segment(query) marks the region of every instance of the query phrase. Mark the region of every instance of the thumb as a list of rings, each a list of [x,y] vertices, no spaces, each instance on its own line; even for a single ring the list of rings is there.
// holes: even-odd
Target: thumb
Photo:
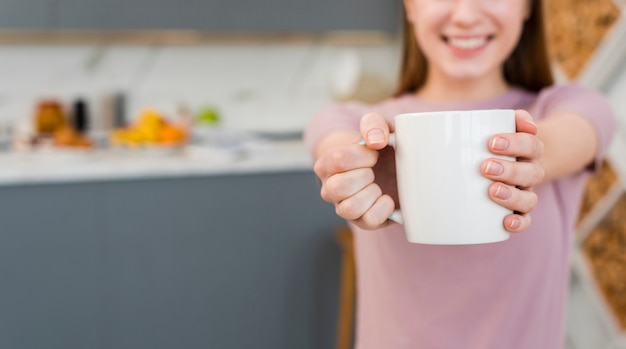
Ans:
[[[360,131],[362,139],[364,140],[368,148],[378,150],[387,146],[390,129],[388,124],[382,116],[376,113],[367,113],[361,118],[360,125]]]
[[[537,126],[534,122],[532,117],[527,111],[523,110],[516,110],[515,113],[516,128],[517,132],[522,132],[529,133],[535,135],[537,134]]]

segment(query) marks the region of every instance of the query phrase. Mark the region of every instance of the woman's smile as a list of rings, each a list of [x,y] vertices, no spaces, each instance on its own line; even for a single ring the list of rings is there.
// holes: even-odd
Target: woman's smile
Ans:
[[[421,52],[429,63],[426,85],[431,83],[430,79],[435,75],[446,77],[435,82],[443,82],[466,83],[490,80],[495,84],[504,85],[504,79],[501,67],[503,63],[512,53],[521,35],[524,22],[527,17],[529,0],[486,1],[482,0],[457,0],[451,1],[429,0],[406,0],[407,17],[414,25],[414,32]],[[450,87],[441,88],[449,90]]]
[[[475,50],[485,47],[489,41],[494,37],[490,35],[476,36],[449,36],[443,35],[442,37],[443,41],[447,43],[451,47],[455,49],[464,50],[468,51]]]

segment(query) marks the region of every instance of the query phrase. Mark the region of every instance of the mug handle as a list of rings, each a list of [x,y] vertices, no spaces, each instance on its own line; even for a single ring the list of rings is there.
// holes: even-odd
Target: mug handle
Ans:
[[[401,212],[398,208],[392,212],[392,213],[388,218],[388,219],[397,223],[402,224],[404,223],[403,220]],[[395,133],[390,133],[389,136],[388,141],[388,145],[394,147],[395,149],[396,145],[396,138]],[[366,143],[363,139],[358,142],[359,146],[360,145],[366,146]]]

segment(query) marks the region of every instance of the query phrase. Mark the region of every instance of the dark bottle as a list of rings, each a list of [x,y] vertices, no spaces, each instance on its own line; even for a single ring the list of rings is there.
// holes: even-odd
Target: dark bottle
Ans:
[[[126,99],[124,93],[116,93],[114,96],[114,127],[118,128],[127,126],[126,113]]]
[[[72,125],[77,132],[83,133],[88,131],[89,123],[89,113],[87,103],[83,99],[79,99],[74,102],[73,106],[72,117]]]

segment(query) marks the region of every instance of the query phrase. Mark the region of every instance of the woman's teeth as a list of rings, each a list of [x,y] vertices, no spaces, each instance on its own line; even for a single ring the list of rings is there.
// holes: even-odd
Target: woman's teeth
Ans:
[[[483,46],[487,41],[485,37],[479,38],[448,38],[448,42],[451,46],[462,49],[474,49]]]

